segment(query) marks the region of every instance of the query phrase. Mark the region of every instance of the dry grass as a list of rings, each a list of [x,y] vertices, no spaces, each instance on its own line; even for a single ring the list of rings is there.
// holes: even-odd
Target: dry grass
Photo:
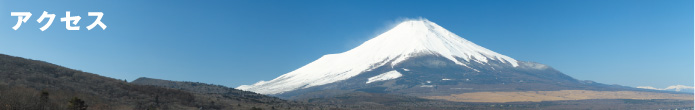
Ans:
[[[687,94],[677,94],[659,93],[649,92],[627,91],[600,91],[578,90],[561,90],[559,91],[537,91],[515,92],[480,92],[457,94],[453,94],[449,96],[427,96],[422,98],[433,99],[441,99],[450,101],[463,102],[532,102],[549,101],[568,100],[574,100],[597,99],[668,99],[689,100],[693,100],[693,95]]]

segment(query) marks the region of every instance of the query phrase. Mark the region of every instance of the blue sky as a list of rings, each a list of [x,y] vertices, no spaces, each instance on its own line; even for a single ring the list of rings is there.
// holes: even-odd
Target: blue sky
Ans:
[[[533,61],[549,65],[577,79],[630,86],[652,86],[660,88],[678,84],[693,86],[693,73],[693,0],[670,0],[666,1],[644,0],[571,0],[510,1],[502,0],[441,1],[410,1],[394,0],[372,1],[168,1],[89,1],[85,0],[71,1],[0,0],[0,9],[5,16],[0,16],[0,41],[0,53],[44,61],[113,78],[133,80],[139,77],[148,77],[173,80],[202,82],[234,87],[244,84],[251,84],[261,80],[269,80],[298,68],[315,60],[325,54],[344,52],[385,31],[400,21],[409,18],[426,18],[467,39],[489,49],[522,61]],[[72,16],[81,16],[80,31],[68,31],[59,18],[65,16],[65,11],[71,11]],[[103,21],[108,27],[105,31],[98,27],[89,31],[84,28],[93,22],[95,17],[87,16],[87,12],[104,12]],[[44,10],[57,16],[49,29],[43,32],[38,29],[44,24],[35,22]],[[17,17],[10,16],[10,12],[30,12],[34,15],[16,31],[10,28],[17,22]]]

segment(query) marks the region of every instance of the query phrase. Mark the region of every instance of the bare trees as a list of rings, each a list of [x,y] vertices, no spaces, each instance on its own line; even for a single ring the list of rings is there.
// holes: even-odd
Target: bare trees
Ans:
[[[76,97],[73,97],[69,102],[68,109],[71,110],[86,110],[88,106],[88,104],[87,106],[83,100]]]

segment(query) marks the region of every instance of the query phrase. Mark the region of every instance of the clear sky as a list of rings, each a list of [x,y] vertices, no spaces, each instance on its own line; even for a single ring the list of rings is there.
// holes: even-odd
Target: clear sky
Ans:
[[[255,1],[192,1],[188,0],[156,1],[141,0],[89,1],[85,0],[71,1],[0,0],[0,53],[44,61],[113,78],[133,80],[139,77],[148,77],[172,80],[201,82],[236,87],[243,84],[252,84],[261,80],[269,80],[298,68],[315,60],[323,55],[344,52],[381,33],[406,18],[426,18],[459,35],[486,48],[522,61],[533,61],[549,65],[579,80],[593,80],[601,83],[631,86],[653,86],[659,88],[679,84],[693,86],[693,60],[693,0],[550,0],[546,1],[524,0],[418,1],[388,0],[342,1],[275,1],[271,0]],[[65,11],[71,11],[71,16],[81,16],[79,31],[68,31],[59,17],[65,17]],[[88,31],[84,28],[93,22],[97,17],[87,16],[87,12],[104,12],[102,21],[108,26],[105,31],[98,27]],[[10,16],[10,12],[30,12],[34,15],[16,31],[11,28],[17,21],[17,17]],[[35,22],[44,10],[57,16],[49,28],[43,32],[38,29],[46,22]]]

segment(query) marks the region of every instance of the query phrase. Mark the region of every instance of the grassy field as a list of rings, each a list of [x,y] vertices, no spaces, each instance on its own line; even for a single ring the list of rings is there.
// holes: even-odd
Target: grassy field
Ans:
[[[650,92],[628,91],[600,91],[578,90],[561,90],[559,91],[536,91],[514,92],[479,92],[458,94],[454,94],[447,96],[428,96],[422,98],[433,99],[439,99],[451,101],[462,102],[496,102],[500,103],[509,102],[534,102],[549,101],[572,100],[600,99],[665,99],[688,100],[693,100],[693,94],[678,94],[660,93]]]

